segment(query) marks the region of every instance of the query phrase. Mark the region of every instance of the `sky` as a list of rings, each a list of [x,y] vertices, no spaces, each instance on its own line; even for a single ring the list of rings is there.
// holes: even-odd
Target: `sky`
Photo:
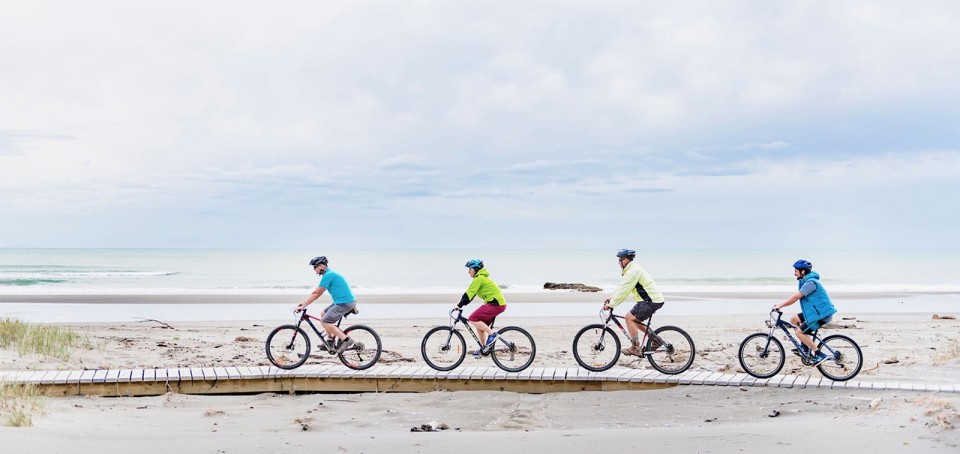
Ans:
[[[663,249],[960,249],[960,1],[656,2],[550,1],[472,2],[29,1],[0,1],[0,247],[402,248]]]

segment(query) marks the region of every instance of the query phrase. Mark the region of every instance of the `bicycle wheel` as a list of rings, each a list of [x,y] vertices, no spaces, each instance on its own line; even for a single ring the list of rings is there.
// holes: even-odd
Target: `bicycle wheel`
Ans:
[[[691,366],[695,358],[695,346],[690,336],[682,329],[672,326],[662,326],[654,331],[663,343],[656,348],[652,348],[654,339],[652,336],[648,336],[645,351],[649,352],[647,358],[651,365],[658,371],[665,374],[678,374],[683,372]]]
[[[529,366],[533,362],[536,352],[536,346],[533,338],[527,331],[521,328],[512,326],[500,329],[490,354],[495,364],[502,369],[509,372],[518,372],[523,370]]]
[[[769,378],[777,374],[783,367],[785,363],[785,354],[782,343],[776,338],[765,333],[754,333],[745,338],[738,349],[738,358],[741,366],[746,373],[757,378]]]
[[[439,326],[433,328],[427,332],[422,341],[421,346],[421,352],[425,361],[430,367],[440,371],[448,371],[453,369],[460,365],[466,356],[466,344],[463,335],[456,330],[446,326]]]
[[[819,347],[820,351],[828,356],[829,358],[817,366],[820,372],[829,379],[836,381],[846,381],[856,376],[859,372],[863,364],[862,352],[859,346],[849,337],[842,335],[832,335],[825,337]]]
[[[604,371],[615,365],[620,356],[621,342],[613,329],[602,324],[594,324],[583,327],[575,336],[573,342],[573,354],[578,364],[587,370],[597,372]]]
[[[269,361],[275,366],[282,369],[293,369],[298,367],[305,363],[309,356],[311,346],[309,338],[304,330],[294,325],[283,325],[274,329],[268,336],[266,342],[266,354]]]
[[[353,325],[344,330],[345,334],[354,341],[354,345],[338,354],[339,358],[344,365],[352,369],[359,370],[364,370],[376,364],[382,352],[382,347],[380,338],[376,332],[370,327],[363,325]]]

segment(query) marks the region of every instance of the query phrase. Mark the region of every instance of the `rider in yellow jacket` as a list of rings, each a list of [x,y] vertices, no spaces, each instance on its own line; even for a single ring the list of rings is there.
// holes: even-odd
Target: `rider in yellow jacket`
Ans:
[[[639,356],[641,355],[639,331],[646,333],[646,326],[640,323],[649,318],[664,305],[664,298],[651,276],[638,264],[634,262],[636,251],[623,249],[617,253],[618,261],[622,270],[622,280],[611,296],[604,301],[604,309],[610,310],[625,301],[628,295],[632,295],[636,303],[625,317],[626,325],[630,338],[631,346],[621,350],[622,354]]]

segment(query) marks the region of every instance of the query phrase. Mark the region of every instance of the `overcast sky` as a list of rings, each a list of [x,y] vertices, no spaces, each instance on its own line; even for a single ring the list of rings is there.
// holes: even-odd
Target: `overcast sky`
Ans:
[[[960,249],[960,1],[696,2],[337,2],[17,1],[0,1],[0,247],[147,247],[538,248],[772,249]]]

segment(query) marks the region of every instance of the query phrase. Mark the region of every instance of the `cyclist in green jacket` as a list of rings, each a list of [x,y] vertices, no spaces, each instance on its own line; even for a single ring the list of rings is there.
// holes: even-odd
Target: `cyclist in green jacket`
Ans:
[[[495,341],[497,334],[492,331],[491,327],[497,316],[504,312],[506,308],[506,302],[499,287],[489,276],[489,272],[485,269],[482,261],[478,259],[473,259],[464,264],[468,269],[468,274],[474,279],[456,307],[461,309],[472,301],[475,297],[479,297],[484,303],[469,316],[468,320],[477,332],[479,339],[485,350]],[[469,352],[476,356],[484,352],[477,350]]]
[[[630,338],[631,346],[621,350],[621,354],[638,356],[642,354],[640,346],[639,331],[646,333],[646,326],[641,323],[650,317],[664,305],[664,298],[651,276],[638,264],[634,262],[636,251],[623,249],[617,253],[618,262],[622,270],[622,280],[611,296],[604,301],[603,309],[610,310],[625,301],[628,295],[632,295],[636,303],[632,309],[624,317]]]

